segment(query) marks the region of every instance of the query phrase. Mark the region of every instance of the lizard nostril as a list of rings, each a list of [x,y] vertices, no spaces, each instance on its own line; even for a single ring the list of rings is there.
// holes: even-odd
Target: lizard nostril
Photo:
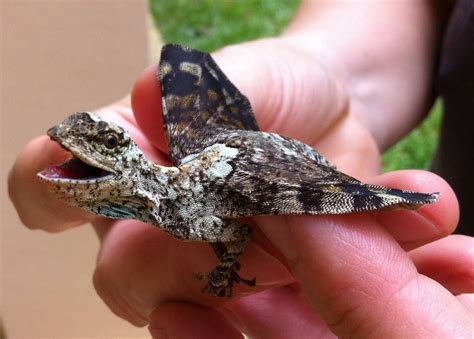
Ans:
[[[48,128],[47,135],[53,138],[57,136],[59,131],[59,130],[58,126],[54,126],[49,129]]]

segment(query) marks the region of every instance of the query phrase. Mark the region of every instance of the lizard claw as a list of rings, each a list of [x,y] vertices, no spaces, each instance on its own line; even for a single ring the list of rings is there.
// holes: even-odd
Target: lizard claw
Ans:
[[[196,279],[202,280],[206,278],[208,281],[202,290],[202,292],[206,292],[218,297],[226,297],[230,298],[232,295],[232,290],[234,283],[242,283],[248,286],[255,286],[256,282],[256,278],[250,279],[245,279],[238,275],[237,271],[240,269],[240,264],[236,262],[230,267],[226,267],[218,266],[212,271],[208,273],[200,273],[196,275]]]

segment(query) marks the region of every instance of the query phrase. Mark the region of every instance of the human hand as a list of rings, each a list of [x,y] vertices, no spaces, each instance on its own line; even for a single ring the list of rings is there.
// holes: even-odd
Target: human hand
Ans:
[[[11,195],[24,222],[30,226],[56,231],[91,220],[99,235],[101,244],[94,281],[99,294],[115,313],[137,325],[144,325],[151,319],[151,328],[156,331],[157,323],[205,335],[209,330],[220,337],[225,333],[237,333],[219,311],[232,312],[251,333],[266,324],[260,320],[270,310],[263,310],[279,300],[281,308],[292,309],[314,326],[323,324],[304,305],[309,301],[327,322],[350,309],[362,297],[343,294],[334,305],[325,298],[328,289],[334,288],[332,296],[342,289],[366,292],[367,300],[372,296],[358,285],[369,282],[370,277],[390,281],[390,287],[394,292],[397,279],[414,277],[414,265],[393,238],[406,249],[418,247],[451,232],[455,225],[457,216],[456,202],[453,193],[441,179],[425,172],[401,172],[369,180],[375,183],[413,190],[442,192],[439,202],[416,212],[410,211],[365,213],[343,216],[311,217],[276,217],[256,218],[252,221],[262,230],[257,243],[253,242],[242,257],[242,277],[257,277],[259,288],[290,285],[294,282],[293,275],[300,284],[305,297],[301,297],[293,288],[281,288],[233,302],[211,298],[199,292],[202,282],[192,279],[196,273],[210,270],[215,259],[208,245],[180,242],[146,225],[130,220],[114,221],[92,216],[72,208],[65,209],[62,203],[54,200],[34,177],[47,163],[59,160],[64,154],[56,145],[43,138],[32,142],[19,157],[10,177]],[[358,177],[371,178],[377,171],[379,153],[370,133],[354,116],[348,106],[348,96],[344,89],[324,67],[315,63],[314,58],[276,40],[267,40],[226,49],[216,56],[224,71],[249,98],[256,112],[262,130],[272,130],[303,141],[314,146],[343,170]],[[162,163],[166,161],[163,153],[166,149],[162,132],[160,109],[161,103],[153,67],[146,70],[135,85],[132,97],[137,126],[125,101],[101,111],[104,115],[125,127],[149,158]],[[351,326],[361,319],[354,316],[330,328],[337,333],[352,333]],[[288,331],[301,330],[295,321],[279,319],[278,323]],[[349,272],[360,273],[350,280],[341,268],[344,263],[351,263]],[[202,319],[199,315],[213,318],[213,322],[196,323],[190,319]],[[380,309],[368,303],[362,307],[362,314],[372,308],[380,315]],[[168,318],[182,312],[192,314],[192,318],[180,316],[172,321]],[[368,329],[382,331],[392,324],[382,324],[376,330],[368,323]],[[368,283],[373,292],[388,292]],[[239,286],[235,291],[236,295],[249,290]],[[167,328],[171,338],[177,336],[173,329]],[[196,305],[221,306],[217,309],[200,307]],[[170,300],[182,300],[188,303],[174,304]],[[202,326],[202,332],[196,332],[195,326]],[[246,314],[256,321],[251,325]],[[250,314],[248,304],[255,305]],[[251,61],[243,66],[242,59]],[[385,263],[381,268],[373,263]]]
[[[309,337],[332,336],[331,331],[341,336],[398,336],[432,334],[449,336],[470,334],[470,296],[464,295],[457,300],[452,293],[458,294],[472,292],[473,271],[470,265],[473,256],[468,250],[474,243],[470,238],[451,237],[423,246],[427,243],[450,232],[457,222],[457,205],[452,192],[444,182],[432,175],[418,171],[394,173],[373,179],[374,183],[422,191],[441,189],[442,197],[436,205],[426,207],[419,212],[406,211],[369,213],[343,216],[307,217],[259,217],[255,221],[277,251],[276,257],[281,258],[299,284],[274,289],[222,305],[218,311],[188,303],[166,303],[159,306],[151,317],[151,331],[158,336],[166,332],[169,337],[186,337],[198,332],[204,337],[239,336],[236,327],[252,337]],[[379,154],[365,128],[353,117],[345,104],[347,94],[322,70],[306,78],[304,72],[312,68],[283,46],[277,46],[272,55],[272,41],[225,49],[218,57],[224,58],[224,63],[220,62],[225,71],[250,98],[263,129],[276,131],[313,144],[321,151],[321,145],[328,145],[329,158],[353,174],[364,158],[376,167]],[[271,82],[247,80],[239,84],[241,75],[250,73],[243,70],[226,69],[225,61],[234,66],[233,59],[258,60],[255,56],[265,53],[271,58],[277,55],[282,59],[255,65],[247,65],[250,69],[264,72],[253,75],[258,79],[266,79],[264,65],[273,77]],[[142,112],[143,126],[151,126],[154,110],[145,96],[134,105],[136,114]],[[324,125],[311,125],[312,117],[316,123],[322,120],[330,125],[337,120],[336,126],[321,133],[322,137],[311,140],[311,133],[306,134],[303,126],[316,129]],[[318,93],[323,98],[331,98],[332,107],[318,107],[318,95],[311,97],[313,105],[305,105],[304,99],[310,97],[312,93]],[[315,80],[315,88],[308,81],[303,88],[290,81],[280,93],[270,85],[277,87],[289,79]],[[148,137],[164,151],[163,136],[151,130]],[[325,139],[331,137],[337,142],[346,141],[346,149],[341,151]],[[285,113],[285,107],[292,107],[291,112],[298,112],[289,125],[283,122],[290,117]],[[286,66],[283,74],[277,71],[290,60],[295,60],[296,67]],[[442,313],[446,321],[438,324],[434,315]],[[261,111],[274,113],[269,117],[260,115]],[[258,259],[248,263],[243,260],[246,267],[255,263]],[[150,88],[144,75],[144,87]],[[427,277],[439,280],[443,287]],[[364,169],[369,176],[371,165]],[[269,101],[277,96],[281,102]],[[412,248],[417,248],[411,253],[405,253]],[[417,274],[416,269],[428,276]],[[456,278],[447,279],[452,273]]]

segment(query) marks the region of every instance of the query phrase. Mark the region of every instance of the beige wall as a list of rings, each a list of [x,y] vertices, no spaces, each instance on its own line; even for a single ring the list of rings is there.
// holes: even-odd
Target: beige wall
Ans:
[[[127,93],[135,78],[147,64],[147,0],[91,0],[87,1],[61,0],[0,0],[1,4],[1,136],[1,222],[2,288],[1,313],[8,338],[61,337],[148,337],[147,329],[137,329],[112,314],[95,294],[91,281],[98,242],[91,228],[87,226],[60,234],[51,235],[41,231],[29,231],[21,225],[6,194],[6,175],[18,152],[27,141],[45,132],[48,127],[61,120],[72,111],[91,110],[114,101]]]

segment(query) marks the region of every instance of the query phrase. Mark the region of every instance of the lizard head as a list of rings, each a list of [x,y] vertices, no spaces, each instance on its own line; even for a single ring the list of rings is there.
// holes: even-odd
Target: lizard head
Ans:
[[[71,153],[72,157],[68,160],[58,165],[50,165],[38,174],[39,178],[47,183],[52,192],[61,200],[72,205],[83,208],[97,214],[109,217],[143,219],[143,215],[136,215],[144,212],[150,204],[154,206],[158,202],[150,201],[145,197],[140,196],[140,191],[137,187],[140,183],[140,170],[144,168],[143,164],[148,162],[141,151],[124,129],[117,125],[103,120],[93,113],[85,112],[79,112],[71,115],[61,123],[51,128],[47,132],[49,137]]]

